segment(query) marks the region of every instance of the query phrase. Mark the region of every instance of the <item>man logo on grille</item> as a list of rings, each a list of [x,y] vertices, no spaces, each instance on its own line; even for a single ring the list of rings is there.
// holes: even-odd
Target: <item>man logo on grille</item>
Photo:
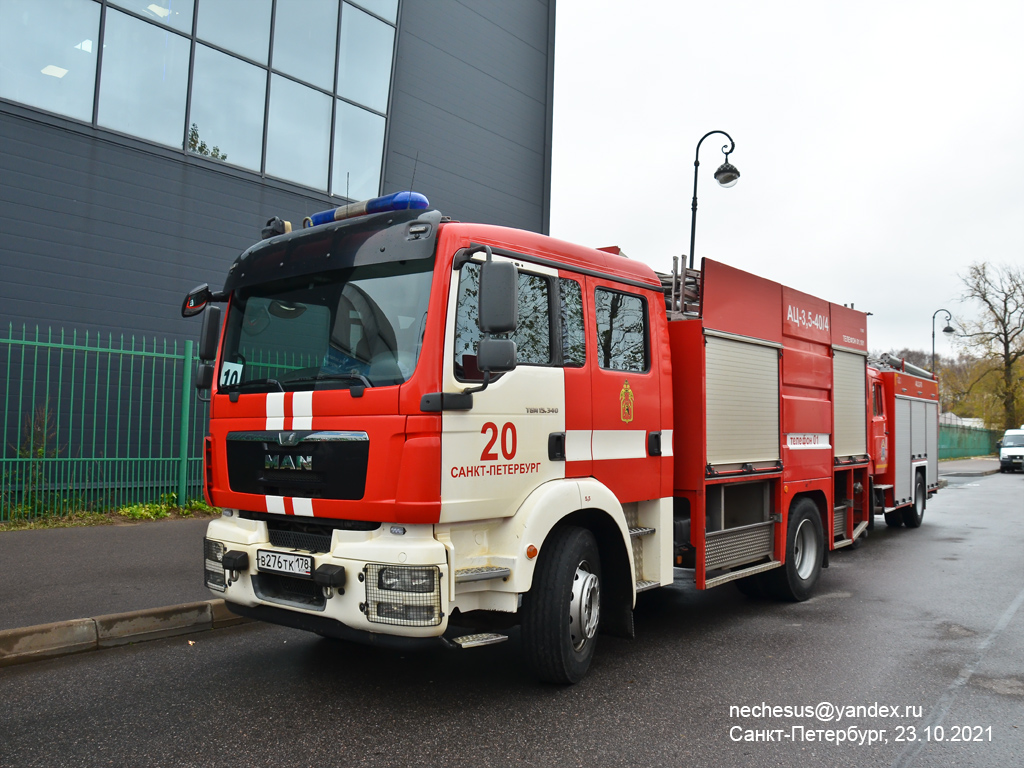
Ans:
[[[264,469],[283,470],[303,470],[312,471],[312,455],[301,456],[265,454],[265,462]]]

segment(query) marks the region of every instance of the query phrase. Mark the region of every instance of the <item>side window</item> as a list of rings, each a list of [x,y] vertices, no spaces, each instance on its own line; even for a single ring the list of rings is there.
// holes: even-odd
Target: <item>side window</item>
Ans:
[[[882,388],[880,384],[874,384],[873,389],[873,412],[874,416],[880,417],[884,415],[882,392]]]
[[[565,278],[559,278],[560,294],[560,307],[562,331],[562,341],[563,363],[565,367],[583,367],[586,361],[584,321],[582,299],[582,290],[580,285],[576,280]]]
[[[646,303],[641,297],[607,289],[597,288],[595,295],[595,301],[599,366],[603,369],[636,372],[648,371]]]
[[[498,336],[516,341],[517,351],[517,364],[522,365],[548,365],[552,363],[551,344],[550,283],[547,278],[520,271],[518,276],[519,326],[514,332]],[[461,269],[457,303],[454,351],[456,377],[461,380],[482,380],[483,376],[476,365],[477,344],[482,337],[478,324],[478,293],[480,265],[468,261]]]

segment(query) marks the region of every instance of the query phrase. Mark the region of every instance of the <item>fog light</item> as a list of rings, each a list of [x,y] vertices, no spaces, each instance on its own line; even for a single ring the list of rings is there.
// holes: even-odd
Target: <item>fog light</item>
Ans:
[[[391,621],[404,621],[431,624],[435,617],[435,610],[433,606],[425,605],[408,605],[396,603],[378,603],[376,607],[376,614],[379,619]]]

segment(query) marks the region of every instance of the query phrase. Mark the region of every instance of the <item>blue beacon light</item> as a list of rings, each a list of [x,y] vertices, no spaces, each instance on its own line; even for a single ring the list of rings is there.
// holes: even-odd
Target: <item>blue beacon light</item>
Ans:
[[[427,209],[430,204],[424,195],[410,191],[402,191],[379,197],[338,207],[338,208],[316,213],[304,219],[303,226],[305,228],[355,217],[383,212],[414,209]]]

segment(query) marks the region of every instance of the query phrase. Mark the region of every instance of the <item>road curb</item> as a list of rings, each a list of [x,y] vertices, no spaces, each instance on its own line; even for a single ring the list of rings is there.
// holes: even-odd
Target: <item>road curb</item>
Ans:
[[[999,473],[999,469],[992,469],[990,470],[967,470],[956,472],[940,473],[940,476],[945,477],[982,477]]]
[[[214,629],[251,621],[230,612],[221,598],[204,601],[53,623],[0,631],[0,667],[8,666],[110,647]]]

